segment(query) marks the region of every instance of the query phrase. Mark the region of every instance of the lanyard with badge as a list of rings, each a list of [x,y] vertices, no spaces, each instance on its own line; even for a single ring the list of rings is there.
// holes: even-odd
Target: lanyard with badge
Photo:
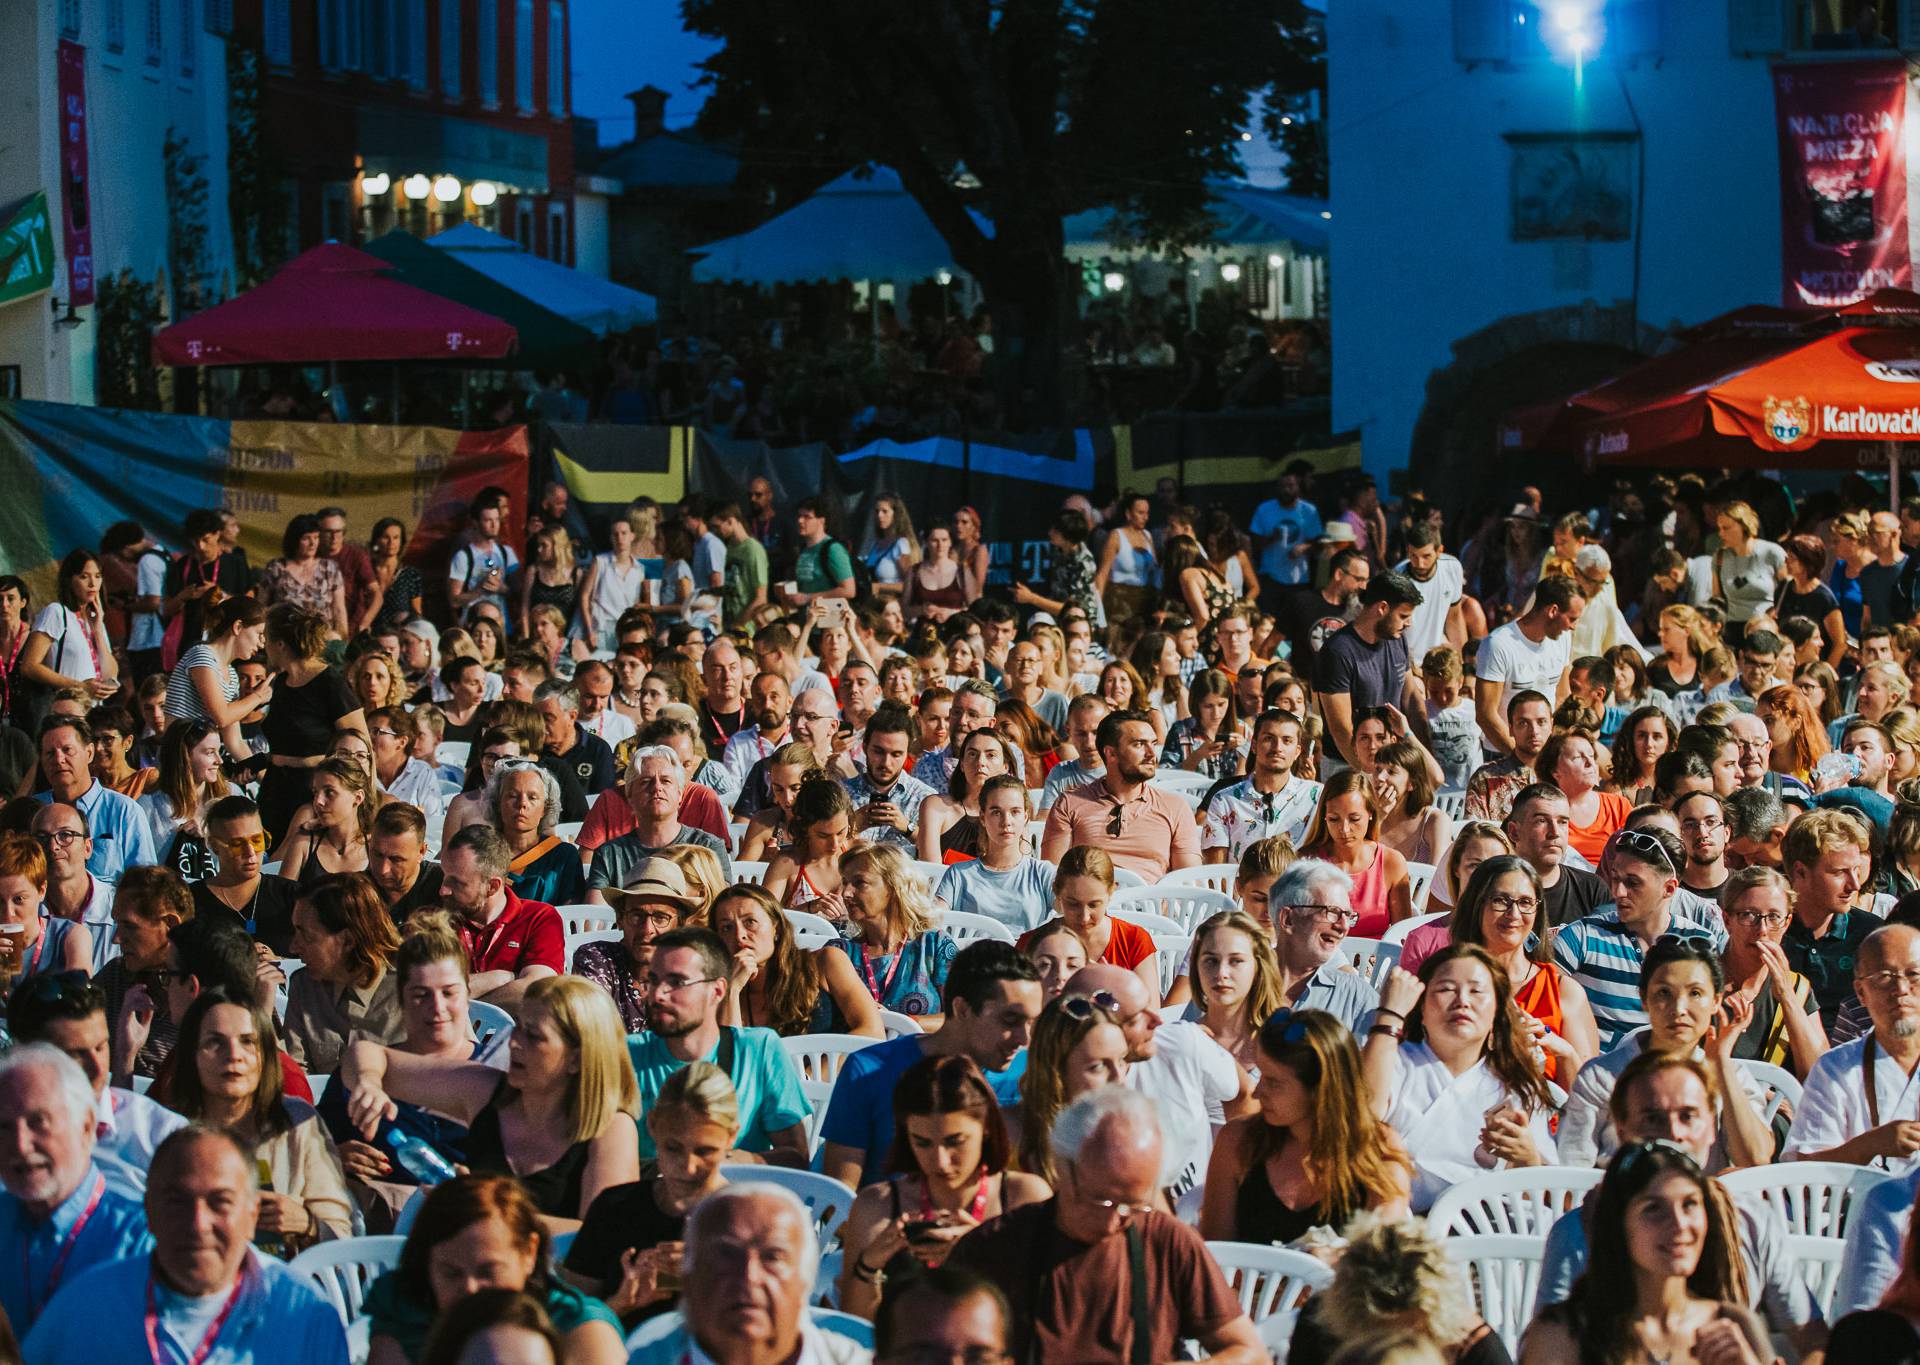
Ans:
[[[63,1276],[66,1265],[79,1238],[102,1202],[106,1187],[105,1178],[96,1172],[94,1188],[85,1207],[60,1243],[47,1278],[45,1298],[50,1301]],[[30,1265],[30,1244],[22,1248],[22,1283],[26,1296],[29,1322],[36,1314],[36,1296],[33,1287]]]
[[[194,1351],[188,1356],[186,1365],[203,1365],[214,1349],[224,1328],[247,1288],[249,1277],[254,1273],[250,1260],[242,1269],[227,1300]],[[158,1335],[160,1317],[156,1299],[155,1276],[150,1268],[145,1294],[144,1330],[152,1365],[166,1365]]]

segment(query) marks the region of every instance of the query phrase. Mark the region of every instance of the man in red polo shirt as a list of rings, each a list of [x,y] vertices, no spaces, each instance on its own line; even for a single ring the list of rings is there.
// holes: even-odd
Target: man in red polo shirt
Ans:
[[[489,825],[473,825],[461,830],[448,843],[442,858],[441,900],[454,917],[470,962],[470,996],[515,1011],[531,982],[564,971],[564,924],[552,905],[518,898],[509,887],[508,870],[512,855],[504,838]]]

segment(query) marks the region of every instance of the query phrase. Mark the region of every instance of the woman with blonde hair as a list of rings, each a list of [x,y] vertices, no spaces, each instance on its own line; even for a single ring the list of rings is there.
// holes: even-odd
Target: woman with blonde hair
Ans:
[[[679,867],[690,891],[700,901],[700,909],[691,913],[687,919],[701,919],[716,896],[729,885],[724,868],[717,854],[706,846],[691,844],[677,844],[660,850],[655,856],[663,858]]]
[[[560,975],[535,981],[528,989],[509,1043],[509,1064],[504,1074],[486,1063],[437,1061],[366,1041],[351,1043],[339,1074],[349,1092],[348,1115],[369,1139],[395,1111],[395,1100],[419,1104],[467,1125],[466,1164],[472,1171],[517,1175],[553,1228],[573,1229],[602,1190],[638,1179],[639,1092],[620,1017],[609,995],[599,984]]]
[[[1027,636],[1040,650],[1042,658],[1042,686],[1061,692],[1070,699],[1081,691],[1073,679],[1067,658],[1068,651],[1065,635],[1058,626],[1046,623],[1028,626]]]
[[[1735,644],[1744,636],[1748,622],[1755,614],[1771,608],[1785,565],[1785,551],[1777,544],[1760,538],[1760,520],[1752,507],[1743,501],[1731,500],[1721,506],[1714,520],[1721,545],[1712,557],[1712,595],[1727,603],[1728,639]]]
[[[1046,1005],[1033,1025],[1027,1053],[1027,1069],[1020,1082],[1020,1104],[1007,1115],[1016,1133],[1017,1166],[1057,1189],[1059,1181],[1049,1136],[1056,1118],[1073,1100],[1101,1086],[1125,1084],[1129,1071],[1128,1045],[1117,1015],[1087,997],[1063,996]]]
[[[1662,609],[1658,619],[1658,642],[1662,652],[1648,670],[1648,680],[1652,686],[1669,697],[1675,697],[1696,684],[1703,659],[1716,642],[1705,620],[1694,607],[1677,602]]]
[[[1512,844],[1499,824],[1483,821],[1468,821],[1457,830],[1429,894],[1429,910],[1452,909],[1478,866],[1490,858],[1513,852]]]
[[[1847,728],[1857,721],[1880,723],[1889,712],[1907,702],[1909,695],[1909,684],[1904,672],[1897,664],[1879,660],[1860,669],[1855,687],[1853,711],[1830,723],[1826,729],[1829,744],[1836,747],[1841,743]]]
[[[1350,767],[1332,775],[1325,784],[1306,836],[1305,855],[1325,859],[1344,871],[1353,881],[1351,907],[1360,917],[1348,930],[1353,936],[1377,938],[1391,925],[1412,915],[1410,876],[1403,856],[1379,840],[1379,808],[1369,775]]]
[[[529,548],[529,561],[521,575],[516,616],[522,638],[530,635],[530,612],[533,607],[543,605],[554,607],[570,622],[574,617],[580,595],[580,572],[575,564],[571,537],[563,525],[544,526],[533,536]]]
[[[389,707],[405,705],[408,699],[402,672],[390,656],[383,651],[375,649],[363,654],[349,666],[347,674],[349,685],[364,710],[368,712]]]
[[[1846,511],[1832,518],[1827,527],[1826,540],[1834,561],[1826,582],[1838,602],[1847,636],[1857,641],[1865,622],[1865,607],[1860,578],[1863,570],[1876,559],[1869,538],[1869,518],[1863,511]]]
[[[1181,1018],[1198,1023],[1253,1076],[1258,1077],[1256,1039],[1261,1023],[1288,1004],[1268,931],[1249,914],[1239,910],[1218,912],[1205,921],[1194,936],[1189,959],[1190,999]]]
[[[369,858],[369,839],[377,806],[376,795],[368,765],[347,756],[333,756],[322,760],[312,771],[311,822],[298,823],[282,849],[281,875],[304,889],[333,874],[366,871]]]
[[[1423,1222],[1371,1213],[1359,1214],[1346,1229],[1346,1244],[1328,1287],[1312,1297],[1295,1326],[1289,1357],[1290,1365],[1416,1365],[1445,1362],[1449,1365],[1509,1365],[1511,1359],[1497,1334],[1477,1309],[1469,1265],[1451,1254],[1441,1233]]]
[[[641,596],[646,575],[635,551],[635,530],[629,517],[618,517],[610,523],[608,530],[610,550],[595,554],[588,567],[579,592],[580,627],[582,636],[597,650],[611,649],[615,642],[615,626],[621,614],[635,605]]]
[[[287,603],[268,610],[264,648],[275,676],[273,698],[261,730],[271,762],[259,790],[262,824],[270,839],[280,840],[289,832],[293,815],[311,794],[312,770],[325,760],[333,734],[344,730],[367,731],[365,712],[341,673],[322,657],[328,640],[326,619]]]
[[[847,955],[827,947],[808,950],[798,946],[791,924],[769,891],[749,883],[738,883],[719,893],[708,910],[708,924],[729,954],[730,966],[729,990],[721,1005],[719,1022],[726,1027],[766,1027],[785,1037],[811,1033],[848,1033],[877,1038],[886,1036],[874,998],[857,976]]]
[[[721,1166],[733,1150],[741,1128],[738,1096],[728,1074],[712,1062],[694,1061],[669,1075],[644,1119],[657,1155],[638,1181],[605,1189],[591,1206],[559,1272],[564,1279],[606,1303],[621,1319],[624,1330],[677,1306],[686,1220],[693,1206],[728,1183]]]
[[[1271,942],[1274,932],[1268,895],[1274,883],[1300,857],[1291,841],[1286,835],[1273,835],[1248,845],[1242,854],[1237,869],[1237,876],[1232,890],[1240,909],[1260,925]],[[1169,1003],[1175,1003],[1179,988],[1176,983],[1176,993],[1169,996]]]
[[[937,925],[937,907],[925,882],[904,852],[892,845],[859,843],[840,857],[842,896],[848,912],[848,925],[857,933],[834,940],[827,947],[844,953],[880,1008],[914,1017],[939,1020],[948,968],[960,949],[954,939]]]
[[[1149,932],[1132,923],[1112,918],[1106,910],[1115,888],[1114,864],[1108,852],[1094,845],[1074,845],[1059,861],[1053,887],[1054,918],[1021,936],[1017,945],[1025,952],[1058,922],[1076,930],[1086,944],[1091,960],[1125,968],[1139,976],[1151,1002],[1161,1002],[1160,957]]]
[[[1340,1230],[1355,1214],[1372,1209],[1391,1217],[1405,1215],[1412,1164],[1388,1127],[1370,1110],[1358,1050],[1349,1027],[1324,1011],[1281,1009],[1259,1029],[1256,1052],[1258,1114],[1231,1121],[1219,1132],[1207,1171],[1199,1227],[1204,1239],[1269,1244],[1294,1242],[1316,1225]]]

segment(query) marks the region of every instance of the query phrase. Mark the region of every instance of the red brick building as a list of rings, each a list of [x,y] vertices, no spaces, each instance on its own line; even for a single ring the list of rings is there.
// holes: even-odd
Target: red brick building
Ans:
[[[286,178],[289,250],[302,250],[327,239],[359,243],[400,225],[424,237],[468,220],[515,238],[539,255],[571,264],[575,258],[568,0],[237,0],[236,27],[258,35],[265,60],[261,97],[261,120],[276,169]]]

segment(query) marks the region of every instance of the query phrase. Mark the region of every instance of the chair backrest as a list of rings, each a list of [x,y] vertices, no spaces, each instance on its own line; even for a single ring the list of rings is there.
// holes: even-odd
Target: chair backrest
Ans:
[[[1830,1322],[1839,1281],[1839,1273],[1846,1246],[1846,1239],[1842,1237],[1812,1236],[1789,1234],[1786,1240],[1786,1251],[1794,1263],[1815,1302]]]
[[[1434,804],[1453,821],[1458,822],[1463,819],[1467,794],[1465,788],[1441,788],[1435,792]]]
[[[732,866],[734,883],[749,883],[757,885],[764,885],[768,867],[767,861],[743,860],[734,860]]]
[[[557,823],[554,832],[561,840],[577,844],[584,822],[579,821]]]
[[[1762,1124],[1769,1127],[1784,1107],[1796,1113],[1802,1098],[1802,1084],[1791,1072],[1781,1066],[1750,1060],[1736,1060],[1735,1064],[1748,1080],[1758,1083],[1765,1090],[1758,1105]]]
[[[1325,1262],[1303,1252],[1276,1246],[1227,1241],[1207,1242],[1207,1247],[1268,1348],[1285,1347],[1299,1313],[1309,1295],[1330,1285],[1334,1272]]]
[[[1113,918],[1131,923],[1146,930],[1158,943],[1163,938],[1190,938],[1189,932],[1176,920],[1153,911],[1129,906],[1116,906],[1110,902],[1109,913]]]
[[[1407,867],[1410,883],[1410,900],[1416,912],[1424,912],[1429,892],[1437,869],[1433,864],[1414,862],[1408,862]]]
[[[1158,915],[1177,923],[1184,934],[1194,934],[1202,923],[1215,914],[1235,909],[1238,903],[1228,891],[1196,886],[1170,885],[1164,880],[1146,887],[1117,889],[1109,901],[1110,910],[1144,911]]]
[[[436,746],[435,759],[438,766],[466,768],[470,760],[471,750],[471,742],[445,741]]]
[[[1161,887],[1201,887],[1233,894],[1237,885],[1238,867],[1231,863],[1208,864],[1204,863],[1184,868],[1169,870],[1156,884]]]
[[[1116,865],[1114,869],[1114,874],[1116,886],[1122,888],[1140,887],[1148,885],[1146,878],[1139,873],[1127,867]]]
[[[1854,1209],[1868,1190],[1889,1177],[1887,1173],[1860,1166],[1820,1161],[1785,1161],[1778,1164],[1727,1171],[1719,1178],[1732,1193],[1756,1195],[1781,1216],[1789,1233],[1802,1236],[1844,1238]]]
[[[964,943],[979,939],[992,939],[1010,943],[1017,941],[1017,937],[1009,927],[999,920],[983,914],[948,910],[940,917],[939,924],[956,942]]]
[[[729,852],[739,849],[750,822],[748,820],[729,820]]]
[[[576,951],[586,944],[597,942],[620,942],[624,936],[619,929],[597,929],[578,933],[565,934],[564,959],[571,967]]]
[[[720,1170],[730,1183],[768,1183],[782,1186],[798,1196],[814,1216],[816,1234],[823,1249],[833,1242],[851,1207],[856,1191],[841,1182],[821,1173],[760,1164],[723,1164]]]
[[[1192,793],[1197,797],[1202,796],[1214,785],[1215,779],[1202,774],[1179,769],[1162,767],[1156,770],[1150,780],[1153,785],[1183,794]]]
[[[1467,1268],[1482,1318],[1498,1333],[1514,1359],[1519,1357],[1521,1337],[1532,1316],[1544,1258],[1545,1242],[1544,1236],[1487,1234],[1450,1237],[1444,1243],[1449,1254]]]
[[[840,1033],[799,1034],[781,1038],[780,1042],[804,1080],[814,1080],[830,1085],[837,1075],[840,1067],[846,1057],[882,1040],[858,1035]]]
[[[1398,962],[1401,954],[1401,945],[1374,939],[1349,936],[1340,943],[1339,952],[1369,983],[1377,987]]]
[[[513,1018],[504,1008],[481,1001],[469,1001],[469,1020],[474,1032],[476,1043],[484,1046],[496,1035],[513,1027]]]
[[[562,918],[565,933],[570,934],[583,933],[589,931],[615,928],[617,922],[617,912],[610,906],[581,903],[555,907]]]
[[[1427,924],[1444,920],[1449,912],[1435,912],[1414,915],[1406,919],[1391,924],[1381,937],[1381,942],[1398,944],[1403,943],[1408,935],[1415,929]]]
[[[805,950],[821,949],[840,935],[838,929],[831,921],[816,913],[783,908],[783,912],[794,932],[797,946]]]
[[[406,1238],[398,1235],[354,1237],[319,1243],[298,1254],[287,1268],[311,1282],[340,1315],[343,1323],[350,1323],[360,1316],[367,1289],[380,1274],[398,1267]]]
[[[1599,1184],[1605,1172],[1593,1167],[1534,1167],[1493,1171],[1475,1176],[1443,1191],[1427,1212],[1428,1226],[1444,1235],[1508,1235],[1544,1238],[1555,1220],[1577,1204],[1587,1191]]]
[[[889,1038],[923,1034],[924,1030],[920,1023],[912,1016],[889,1010],[882,1009],[877,1012]]]

